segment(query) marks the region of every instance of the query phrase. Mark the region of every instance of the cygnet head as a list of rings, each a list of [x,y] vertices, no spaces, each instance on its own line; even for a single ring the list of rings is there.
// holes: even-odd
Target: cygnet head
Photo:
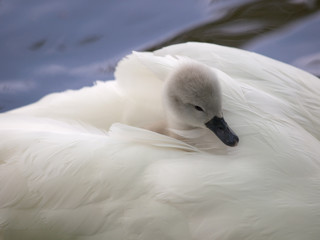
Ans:
[[[163,92],[164,106],[167,115],[169,127],[184,129],[203,128],[207,128],[214,132],[222,142],[229,146],[236,146],[239,141],[239,139],[228,126],[223,117],[221,106],[221,88],[215,72],[207,66],[194,62],[184,62],[179,65],[170,75],[166,81]]]

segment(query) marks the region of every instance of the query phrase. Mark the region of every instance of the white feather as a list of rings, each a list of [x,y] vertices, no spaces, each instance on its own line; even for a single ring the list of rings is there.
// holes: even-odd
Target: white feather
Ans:
[[[90,88],[48,95],[37,103],[0,115],[0,239],[144,239],[251,240],[318,240],[320,236],[320,131],[320,83],[318,78],[286,64],[246,51],[203,43],[186,43],[165,48],[152,53],[134,53],[119,63],[116,73],[116,81],[100,82]],[[175,65],[187,59],[199,62],[215,69],[221,81],[224,117],[240,138],[239,146],[232,148],[217,144],[211,153],[199,150],[198,147],[206,148],[210,141],[194,132],[199,146],[192,146],[178,140],[140,128],[146,124],[164,119],[160,90],[164,80]]]

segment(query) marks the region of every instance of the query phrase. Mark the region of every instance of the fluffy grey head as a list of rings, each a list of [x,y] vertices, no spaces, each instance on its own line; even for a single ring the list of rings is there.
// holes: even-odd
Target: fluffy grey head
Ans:
[[[169,118],[178,124],[182,124],[186,127],[201,127],[206,128],[205,124],[214,117],[222,117],[221,106],[221,92],[219,83],[216,74],[207,66],[193,62],[184,62],[173,71],[166,81],[163,94],[164,104]]]

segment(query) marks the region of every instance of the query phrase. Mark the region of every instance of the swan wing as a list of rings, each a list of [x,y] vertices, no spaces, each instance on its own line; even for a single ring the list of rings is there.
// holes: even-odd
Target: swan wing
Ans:
[[[112,125],[110,132],[105,132],[90,126],[39,117],[5,114],[0,117],[0,236],[4,239],[136,239],[142,240],[155,239],[258,239],[265,240],[276,239],[283,240],[300,239],[317,240],[320,233],[319,223],[320,171],[319,157],[320,145],[309,133],[290,122],[275,122],[272,128],[263,128],[264,121],[256,123],[253,133],[243,137],[242,145],[223,154],[214,155],[201,152],[177,140],[148,131],[120,124]]]

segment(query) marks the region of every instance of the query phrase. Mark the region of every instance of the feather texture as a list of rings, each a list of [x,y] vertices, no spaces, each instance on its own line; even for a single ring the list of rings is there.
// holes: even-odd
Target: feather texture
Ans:
[[[48,95],[38,102],[0,115],[0,239],[92,239],[139,239],[258,240],[318,240],[320,235],[320,103],[320,83],[318,78],[293,67],[260,55],[241,50],[211,44],[197,43],[187,43],[167,47],[152,53],[134,53],[121,61],[116,70],[116,81],[98,82],[92,87]],[[221,84],[224,116],[240,138],[239,145],[233,149],[217,143],[210,152],[206,151],[212,140],[198,132],[181,132],[193,137],[193,145],[139,127],[165,119],[160,90],[170,71],[182,61],[195,61],[209,66],[218,74]]]

